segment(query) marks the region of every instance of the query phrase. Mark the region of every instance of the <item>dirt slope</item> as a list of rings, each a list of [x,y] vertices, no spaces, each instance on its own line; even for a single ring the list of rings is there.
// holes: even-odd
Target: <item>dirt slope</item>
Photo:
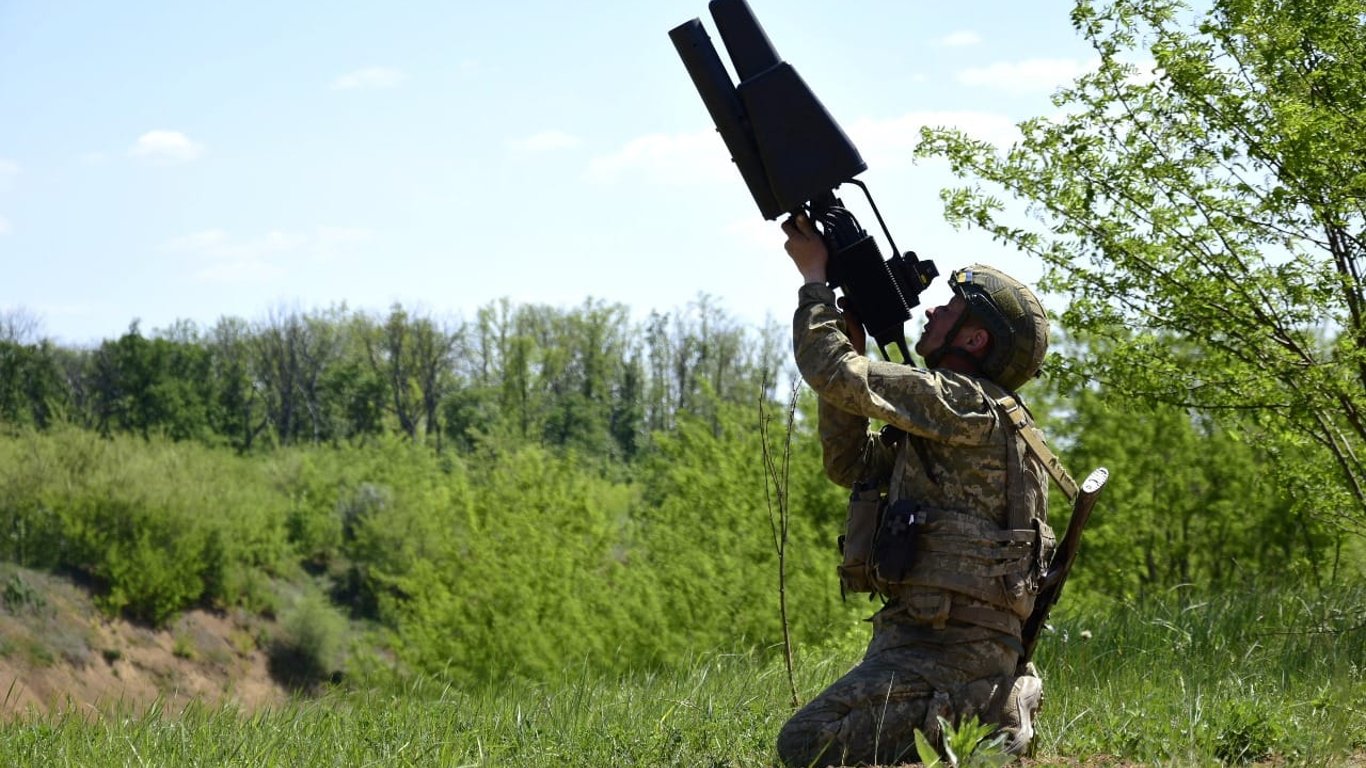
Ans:
[[[4,692],[0,713],[4,719],[56,710],[96,708],[107,711],[123,706],[137,712],[158,701],[165,711],[179,711],[191,698],[214,704],[229,702],[248,710],[286,701],[287,690],[272,680],[257,640],[266,629],[259,620],[245,615],[229,616],[197,611],[182,616],[163,629],[153,629],[103,617],[83,590],[51,576],[6,565],[0,567],[0,691]]]

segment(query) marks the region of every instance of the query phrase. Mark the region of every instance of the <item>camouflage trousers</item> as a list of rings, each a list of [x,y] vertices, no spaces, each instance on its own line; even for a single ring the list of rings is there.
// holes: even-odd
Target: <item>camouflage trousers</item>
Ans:
[[[799,711],[782,727],[777,744],[779,758],[788,767],[888,764],[916,761],[914,733],[918,728],[934,742],[938,735],[938,715],[952,722],[975,715],[989,722],[993,708],[999,708],[1013,681],[1019,654],[988,629],[951,625],[939,630],[898,620],[894,613],[885,609],[874,617],[874,634],[863,660]]]

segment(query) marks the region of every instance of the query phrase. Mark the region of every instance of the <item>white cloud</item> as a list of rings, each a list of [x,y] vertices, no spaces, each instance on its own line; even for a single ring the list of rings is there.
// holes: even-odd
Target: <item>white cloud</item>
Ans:
[[[301,264],[310,266],[331,261],[351,245],[370,237],[370,230],[360,228],[320,227],[312,234],[272,231],[255,238],[237,238],[222,229],[209,229],[172,239],[163,246],[164,251],[188,255],[192,260],[193,277],[196,281],[214,283],[269,282],[283,278],[293,266]]]
[[[960,30],[949,34],[939,39],[938,44],[944,47],[962,47],[976,45],[981,43],[981,38],[976,32],[969,30]]]
[[[1008,146],[1019,139],[1019,131],[1010,119],[1001,114],[969,111],[946,111],[942,112],[915,112],[887,119],[859,119],[849,126],[850,137],[870,167],[882,169],[900,167],[910,164],[923,127],[938,128],[955,128],[975,138],[989,142],[998,147]]]
[[[724,144],[714,130],[688,134],[652,134],[633,139],[616,152],[591,159],[585,175],[590,182],[615,183],[627,177],[640,177],[650,182],[669,185],[732,184],[740,180]],[[891,168],[910,164],[923,127],[952,127],[998,146],[1008,146],[1020,138],[1014,122],[1004,115],[984,112],[916,112],[885,119],[861,118],[847,126],[850,137],[870,167]]]
[[[0,235],[4,235],[9,234],[12,230],[9,220],[2,216],[0,216]]]
[[[176,238],[165,245],[165,250],[190,256],[194,260],[192,265],[194,279],[201,282],[217,283],[268,282],[283,277],[285,269],[275,262],[281,255],[297,245],[298,241],[278,232],[273,232],[254,241],[235,241],[223,229],[211,229]]]
[[[396,68],[386,67],[371,67],[354,71],[340,76],[333,80],[331,90],[383,89],[396,87],[406,79],[406,74]]]
[[[565,132],[557,130],[546,130],[523,138],[511,139],[506,142],[508,147],[514,151],[528,153],[537,153],[554,151],[572,148],[577,146],[582,142],[579,138]]]
[[[128,154],[158,163],[187,162],[197,158],[203,154],[204,147],[188,138],[183,132],[167,130],[152,130],[141,135]]]
[[[689,134],[652,134],[633,139],[616,152],[590,160],[586,175],[589,180],[600,183],[614,183],[624,176],[639,175],[653,182],[668,184],[694,184],[732,178],[735,173],[726,148],[716,131],[707,130]]]
[[[1029,59],[1016,62],[999,62],[983,67],[972,68],[960,71],[955,79],[963,85],[990,87],[1020,93],[1050,92],[1099,66],[1097,61],[1084,61],[1073,59]]]

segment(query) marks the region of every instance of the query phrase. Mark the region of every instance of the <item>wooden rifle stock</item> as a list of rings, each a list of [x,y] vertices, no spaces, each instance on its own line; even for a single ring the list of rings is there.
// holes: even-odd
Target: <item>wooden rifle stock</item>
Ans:
[[[1059,599],[1063,585],[1077,556],[1083,530],[1100,494],[1108,479],[1108,469],[1098,468],[1091,473],[1082,484],[1073,501],[1073,512],[1065,535],[1056,550],[1042,581],[1033,611],[1023,626],[1022,639],[1024,651],[1019,663],[1021,668],[1031,660],[1035,646],[1052,607]]]

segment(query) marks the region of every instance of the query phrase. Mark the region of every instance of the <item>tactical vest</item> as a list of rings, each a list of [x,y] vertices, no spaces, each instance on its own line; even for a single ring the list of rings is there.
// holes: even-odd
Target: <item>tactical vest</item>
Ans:
[[[839,538],[844,559],[839,568],[842,592],[870,592],[897,602],[913,622],[943,628],[949,620],[985,627],[1019,639],[1022,620],[1029,618],[1040,583],[1054,552],[1055,536],[1045,517],[1045,499],[1030,491],[1040,486],[1029,479],[1046,471],[1060,483],[1072,482],[1017,399],[1007,394],[995,400],[996,408],[1013,433],[1006,443],[1006,482],[1007,514],[1005,527],[965,512],[924,506],[907,499],[891,499],[876,482],[859,483],[853,487],[845,535]],[[900,432],[900,439],[884,430],[884,440],[895,441],[899,451],[888,487],[901,488],[902,473],[913,463],[903,452],[919,450],[917,437]]]

